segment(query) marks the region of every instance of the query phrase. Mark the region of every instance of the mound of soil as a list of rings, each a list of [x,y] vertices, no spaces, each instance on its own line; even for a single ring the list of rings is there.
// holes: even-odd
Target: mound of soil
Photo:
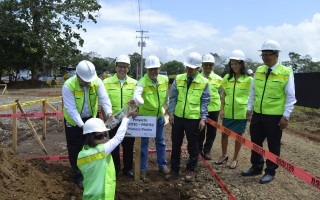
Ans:
[[[64,200],[77,199],[81,199],[81,190],[76,187],[71,180],[71,171],[70,167],[59,164],[49,164],[43,161],[35,160],[28,162],[16,156],[13,152],[9,150],[3,145],[0,148],[0,199],[6,200],[13,199],[28,199],[32,200],[47,199],[59,199]]]

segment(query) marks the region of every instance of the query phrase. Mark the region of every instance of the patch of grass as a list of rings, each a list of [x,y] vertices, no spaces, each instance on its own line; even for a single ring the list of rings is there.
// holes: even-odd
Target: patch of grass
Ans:
[[[307,132],[320,135],[320,109],[308,108],[307,107],[295,106],[294,110],[291,115],[289,124],[289,128],[300,132]]]

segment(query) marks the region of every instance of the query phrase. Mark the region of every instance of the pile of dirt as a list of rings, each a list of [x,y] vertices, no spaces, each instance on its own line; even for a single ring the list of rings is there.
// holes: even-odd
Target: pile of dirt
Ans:
[[[0,148],[0,199],[8,200],[11,199],[27,199],[31,200],[48,199],[59,199],[64,200],[77,199],[81,199],[81,190],[77,188],[75,184],[72,183],[70,167],[59,164],[48,164],[43,161],[34,161],[28,162],[16,156],[13,152],[9,150],[3,145]]]

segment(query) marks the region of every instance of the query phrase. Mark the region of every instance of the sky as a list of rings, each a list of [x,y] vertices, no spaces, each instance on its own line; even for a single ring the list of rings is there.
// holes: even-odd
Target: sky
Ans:
[[[314,61],[320,61],[320,0],[310,0],[301,1],[293,0],[226,0],[222,1],[208,0],[200,0],[194,1],[186,0],[100,0],[101,8],[99,12],[98,23],[85,24],[87,31],[80,36],[85,40],[84,46],[80,49],[85,52],[95,52],[102,57],[110,57],[114,58],[122,54],[141,53],[141,49],[138,45],[140,33],[135,31],[149,31],[144,33],[146,46],[143,50],[143,57],[154,55],[158,56],[163,63],[174,60],[183,62],[189,53],[197,52],[203,55],[209,53],[216,53],[220,56],[229,57],[233,50],[240,49],[245,53],[245,57],[262,63],[259,50],[265,40],[272,39],[278,41],[281,46],[280,60],[284,61],[289,60],[288,52],[295,52],[302,56],[310,55]]]

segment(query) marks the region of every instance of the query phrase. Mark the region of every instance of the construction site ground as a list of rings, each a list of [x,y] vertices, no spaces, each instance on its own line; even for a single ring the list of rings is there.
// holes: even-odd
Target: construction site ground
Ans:
[[[45,155],[26,122],[23,118],[19,118],[18,129],[18,142],[17,155],[12,150],[12,118],[0,118],[0,200],[10,200],[14,199],[25,200],[52,199],[81,200],[82,191],[72,182],[72,173],[69,163],[65,160],[50,162],[36,159],[26,160],[33,156],[41,156]],[[316,200],[320,199],[320,191],[296,177],[280,167],[277,171],[275,180],[268,184],[259,184],[260,176],[248,177],[241,177],[241,171],[250,167],[250,150],[246,147],[242,147],[238,160],[238,165],[236,169],[228,169],[228,163],[221,166],[213,165],[221,154],[221,148],[220,141],[222,132],[218,130],[211,154],[213,160],[207,161],[236,199],[246,200],[250,199]],[[122,200],[135,199],[140,200],[175,199],[220,199],[225,200],[229,199],[229,195],[225,193],[216,180],[202,162],[199,160],[196,181],[192,183],[184,182],[185,164],[188,157],[187,153],[182,153],[182,174],[180,179],[173,181],[165,181],[163,175],[157,171],[156,154],[149,154],[147,181],[138,181],[119,175],[117,179],[116,199]],[[284,131],[282,141],[281,157],[315,176],[320,177],[320,111],[315,109],[299,108],[294,111],[290,120],[289,128]],[[61,96],[61,88],[18,89],[9,87],[8,92],[0,96],[1,105],[13,103],[18,99],[23,102],[53,97]],[[66,142],[61,119],[51,118],[47,120],[47,137],[42,141],[49,155],[67,155]],[[167,149],[171,149],[171,125],[165,125],[165,134]],[[31,119],[32,123],[41,138],[41,119]],[[230,160],[233,154],[234,139],[229,137],[228,155]],[[28,112],[41,112],[41,104],[24,108]],[[53,102],[52,106],[61,111],[61,102]],[[154,140],[150,139],[150,149],[155,150]],[[170,152],[167,153],[168,166],[170,166]],[[250,139],[248,131],[243,137]],[[9,110],[0,112],[2,114],[12,112]],[[185,149],[187,144],[185,139],[183,145]]]

